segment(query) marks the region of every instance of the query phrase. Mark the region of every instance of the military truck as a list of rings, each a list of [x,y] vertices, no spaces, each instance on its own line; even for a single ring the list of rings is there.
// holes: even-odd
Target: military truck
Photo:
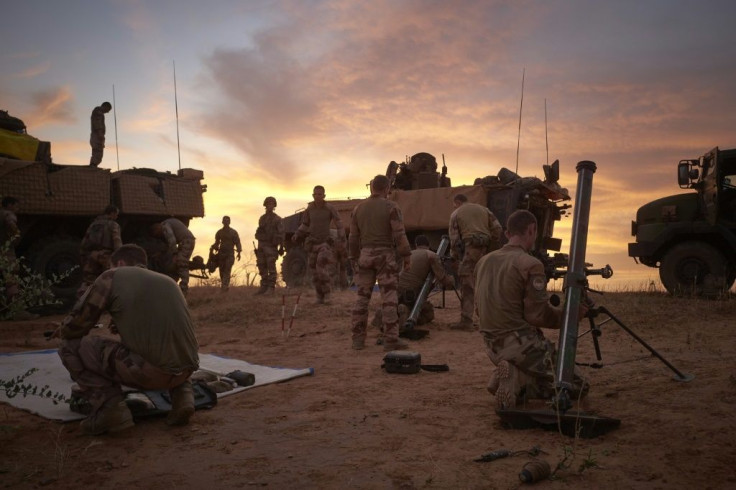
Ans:
[[[404,163],[390,162],[386,173],[393,185],[388,198],[398,203],[402,211],[407,236],[411,244],[417,235],[422,234],[428,237],[431,248],[436,250],[443,235],[447,234],[450,216],[454,210],[453,197],[459,193],[465,194],[469,201],[488,207],[503,225],[511,213],[518,209],[526,209],[535,214],[539,223],[536,249],[542,257],[547,257],[550,269],[565,261],[559,254],[556,263],[554,256],[549,256],[548,252],[561,250],[562,240],[553,237],[554,225],[566,212],[570,205],[565,203],[570,197],[567,190],[559,186],[559,161],[543,166],[545,180],[534,177],[522,177],[504,167],[496,175],[475,179],[474,185],[462,185],[451,188],[445,165],[440,173],[436,171],[435,157],[427,153],[419,153]],[[308,278],[307,255],[302,244],[295,244],[290,240],[301,222],[302,209],[283,219],[286,236],[286,254],[282,263],[282,277],[289,287],[305,284]],[[353,207],[363,199],[328,200],[339,212],[347,234]],[[349,270],[349,264],[344,264],[345,268]]]
[[[121,227],[123,243],[138,243],[149,252],[149,268],[171,274],[171,257],[166,257],[166,244],[148,235],[150,224],[173,216],[188,224],[191,218],[204,216],[203,194],[206,190],[201,170],[181,169],[175,174],[142,168],[114,172],[96,167],[68,165],[0,158],[0,196],[18,197],[20,203],[18,222],[22,238],[15,251],[32,270],[49,278],[72,271],[67,277],[53,288],[55,295],[64,301],[73,298],[82,278],[80,263],[80,243],[89,224],[111,203],[120,209],[118,221]]]
[[[736,278],[736,149],[722,150],[716,147],[698,159],[681,160],[677,166],[677,178],[680,188],[694,190],[691,192],[667,196],[648,203],[638,209],[631,232],[637,241],[628,245],[628,253],[636,262],[659,269],[660,280],[669,293],[711,297],[720,295],[732,287]]]

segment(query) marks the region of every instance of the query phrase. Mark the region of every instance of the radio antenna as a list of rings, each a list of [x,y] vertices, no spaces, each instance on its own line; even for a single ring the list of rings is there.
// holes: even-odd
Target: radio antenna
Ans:
[[[516,168],[515,173],[519,174],[518,173],[519,159],[520,139],[520,135],[522,115],[523,101],[524,89],[525,71],[524,67],[522,76],[521,93],[521,98],[519,118],[519,122],[517,142],[516,164]]]
[[[175,62],[176,61],[172,60],[173,70],[174,84],[175,106],[176,121],[177,141],[177,146],[178,158],[179,170],[181,170],[181,157],[180,148],[179,127],[178,104],[177,94],[176,77],[175,66]]]
[[[545,134],[546,156],[546,162],[548,166],[549,164],[549,149],[548,145],[547,116],[547,102],[545,97],[544,102],[545,124]]]
[[[115,87],[113,83],[112,87],[113,97],[113,115],[114,119],[115,139],[116,152],[117,164],[117,170],[120,171],[119,158],[118,135],[117,129],[116,110]]]

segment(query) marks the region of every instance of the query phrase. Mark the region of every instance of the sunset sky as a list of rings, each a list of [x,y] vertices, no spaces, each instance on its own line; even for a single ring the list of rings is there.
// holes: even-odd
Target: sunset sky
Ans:
[[[208,190],[205,197],[206,218],[192,221],[199,254],[205,255],[224,214],[228,214],[248,250],[266,195],[278,197],[277,213],[285,217],[306,204],[316,183],[326,186],[328,198],[365,197],[367,182],[391,162],[422,151],[445,157],[453,184],[469,184],[504,167],[516,168],[522,73],[525,79],[518,168],[521,175],[542,177],[542,165],[547,162],[545,135],[545,100],[549,160],[561,160],[561,184],[575,193],[577,161],[596,161],[587,261],[598,267],[611,263],[615,276],[600,287],[637,287],[652,279],[659,284],[657,271],[634,263],[627,255],[631,223],[640,204],[678,191],[675,168],[680,159],[697,157],[714,147],[736,148],[736,2],[731,0],[515,1],[187,1],[25,1],[4,4],[0,59],[0,107],[25,120],[30,134],[50,142],[55,163],[85,165],[89,160],[89,116],[93,107],[108,99],[116,109],[107,115],[107,146],[102,168],[146,167],[175,172],[179,167],[173,67],[176,72],[181,167],[203,169]],[[570,243],[571,216],[556,228],[566,252]]]

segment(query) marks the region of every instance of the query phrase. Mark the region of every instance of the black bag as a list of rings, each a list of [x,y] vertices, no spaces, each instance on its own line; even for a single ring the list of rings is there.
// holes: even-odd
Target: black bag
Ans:
[[[444,372],[449,371],[449,367],[445,364],[439,365],[431,365],[421,364],[421,356],[418,352],[410,351],[397,351],[388,352],[384,357],[382,366],[387,373],[408,374],[416,374],[422,369],[427,371],[438,372]]]

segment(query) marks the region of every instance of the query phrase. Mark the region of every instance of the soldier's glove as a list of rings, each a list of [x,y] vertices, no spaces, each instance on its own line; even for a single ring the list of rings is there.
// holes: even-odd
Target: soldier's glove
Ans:
[[[279,245],[278,250],[277,248],[278,254],[279,256],[283,256],[285,252],[283,245]]]
[[[237,260],[240,261],[241,259],[241,252],[237,252]]]

